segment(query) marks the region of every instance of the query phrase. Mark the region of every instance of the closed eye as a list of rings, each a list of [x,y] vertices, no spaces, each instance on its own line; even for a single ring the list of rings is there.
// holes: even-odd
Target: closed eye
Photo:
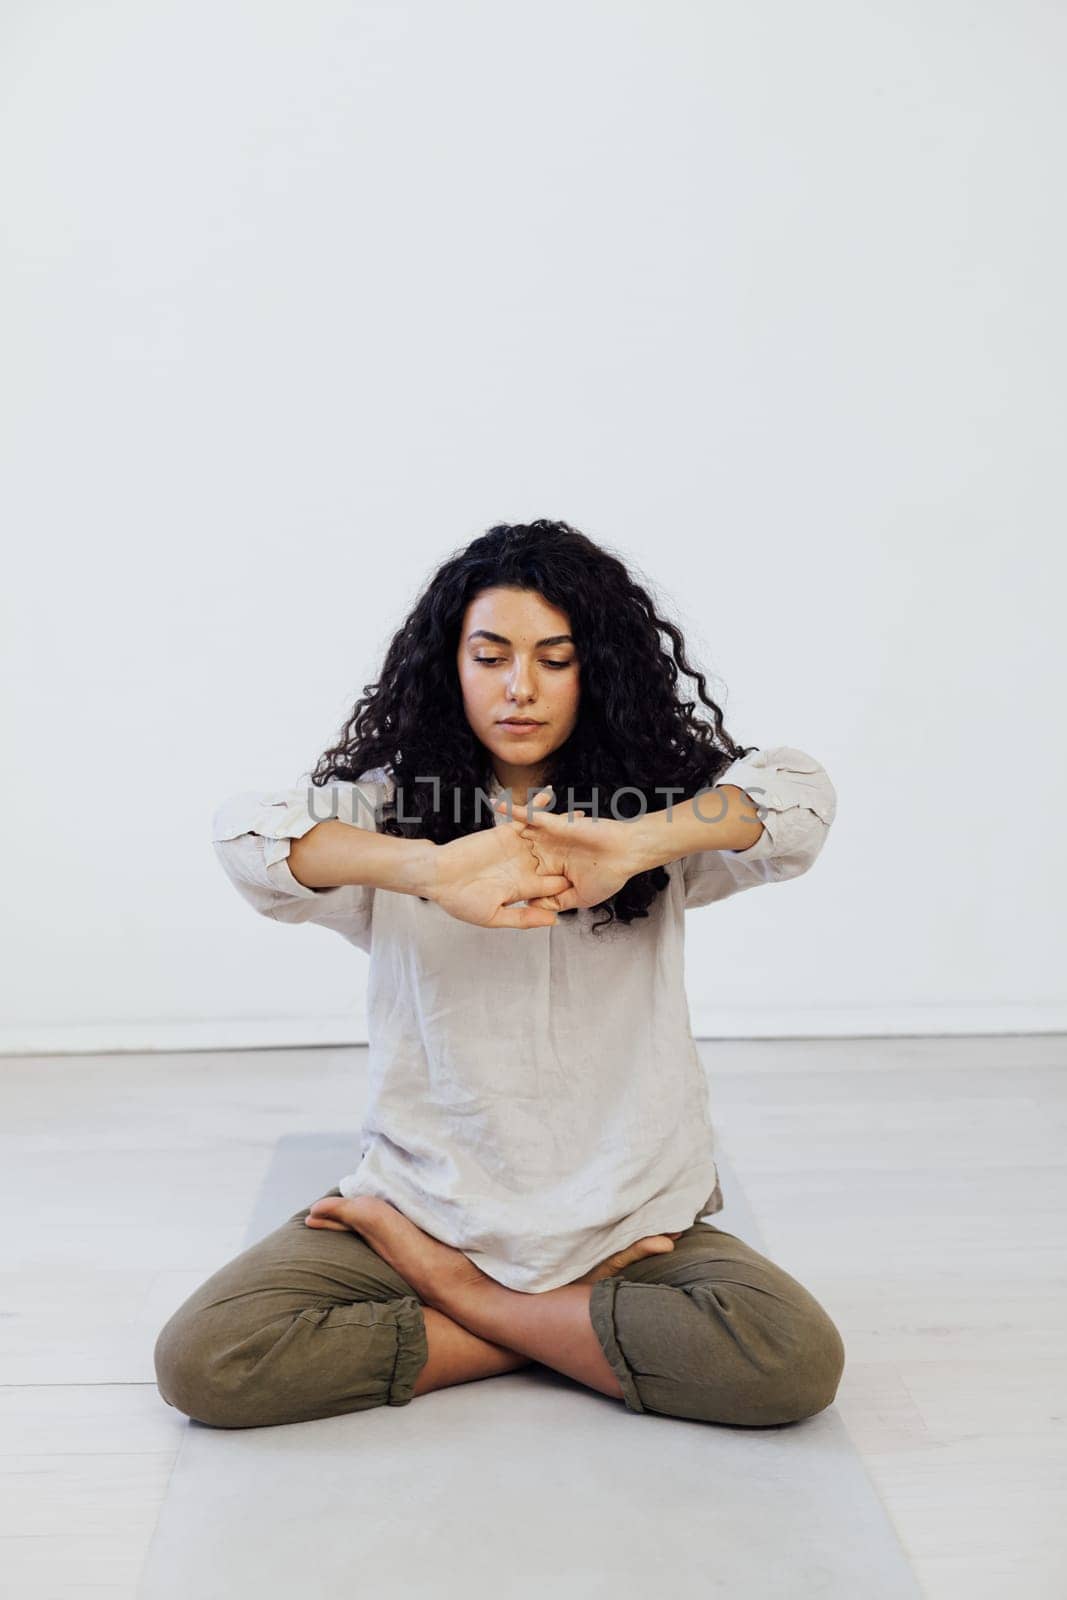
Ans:
[[[562,663],[549,661],[541,662],[541,664],[555,670],[564,670],[571,666],[572,662],[566,662]],[[504,658],[472,658],[479,664],[490,666],[494,666],[500,663]]]
[[[474,656],[480,667],[499,667],[504,656]],[[565,672],[568,667],[574,666],[574,661],[541,661],[541,667],[552,667],[553,672]]]

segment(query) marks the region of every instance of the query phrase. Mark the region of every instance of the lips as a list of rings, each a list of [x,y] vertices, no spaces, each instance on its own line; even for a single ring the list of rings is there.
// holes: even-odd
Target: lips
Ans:
[[[544,725],[534,719],[510,718],[508,719],[499,719],[498,725],[523,726],[530,726],[532,727]]]

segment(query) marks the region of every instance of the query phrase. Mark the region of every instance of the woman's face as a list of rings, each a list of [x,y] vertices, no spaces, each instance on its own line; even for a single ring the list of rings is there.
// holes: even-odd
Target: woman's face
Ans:
[[[521,802],[526,787],[543,781],[545,759],[568,739],[576,723],[580,698],[579,664],[568,615],[532,591],[496,586],[479,592],[466,608],[460,632],[457,665],[466,716],[477,737],[489,751],[497,778]],[[508,718],[530,719],[534,726],[508,726]]]

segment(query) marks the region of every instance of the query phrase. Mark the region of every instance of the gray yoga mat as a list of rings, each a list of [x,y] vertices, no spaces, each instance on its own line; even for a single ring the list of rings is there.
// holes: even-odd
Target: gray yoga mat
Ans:
[[[834,1407],[798,1424],[752,1430],[634,1412],[539,1365],[431,1393],[408,1404],[285,1426],[224,1431],[189,1421],[141,1579],[139,1600],[286,1600],[299,1593],[340,1600],[365,1592],[389,1600],[490,1600],[610,1600],[666,1593],[679,1600],[716,1595],[766,1600],[920,1600],[921,1592],[871,1481]],[[287,1136],[280,1141],[246,1234],[247,1247],[332,1187],[350,1166],[358,1135]],[[733,1171],[717,1152],[726,1207],[712,1220],[767,1253]]]

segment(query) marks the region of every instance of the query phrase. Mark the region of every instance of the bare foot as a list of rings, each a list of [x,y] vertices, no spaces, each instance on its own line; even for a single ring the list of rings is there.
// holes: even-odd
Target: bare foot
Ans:
[[[468,1287],[491,1280],[463,1253],[430,1236],[388,1202],[371,1196],[330,1197],[315,1201],[305,1222],[307,1226],[359,1232],[412,1286],[427,1304],[435,1304],[414,1280],[419,1275],[430,1289],[429,1274],[434,1271],[449,1281],[438,1285],[439,1289]],[[577,1278],[575,1283],[592,1283],[621,1272],[626,1265],[652,1254],[669,1253],[682,1230],[676,1232],[642,1237]]]
[[[410,1285],[417,1296],[426,1304],[446,1312],[456,1295],[493,1282],[464,1253],[431,1236],[386,1200],[370,1196],[339,1197],[328,1196],[314,1202],[304,1225],[347,1228],[360,1234]]]
[[[644,1237],[607,1258],[601,1263],[574,1281],[582,1283],[593,1283],[605,1277],[616,1275],[628,1264],[652,1254],[668,1253],[674,1250],[674,1240],[680,1236],[680,1230],[673,1233]]]

